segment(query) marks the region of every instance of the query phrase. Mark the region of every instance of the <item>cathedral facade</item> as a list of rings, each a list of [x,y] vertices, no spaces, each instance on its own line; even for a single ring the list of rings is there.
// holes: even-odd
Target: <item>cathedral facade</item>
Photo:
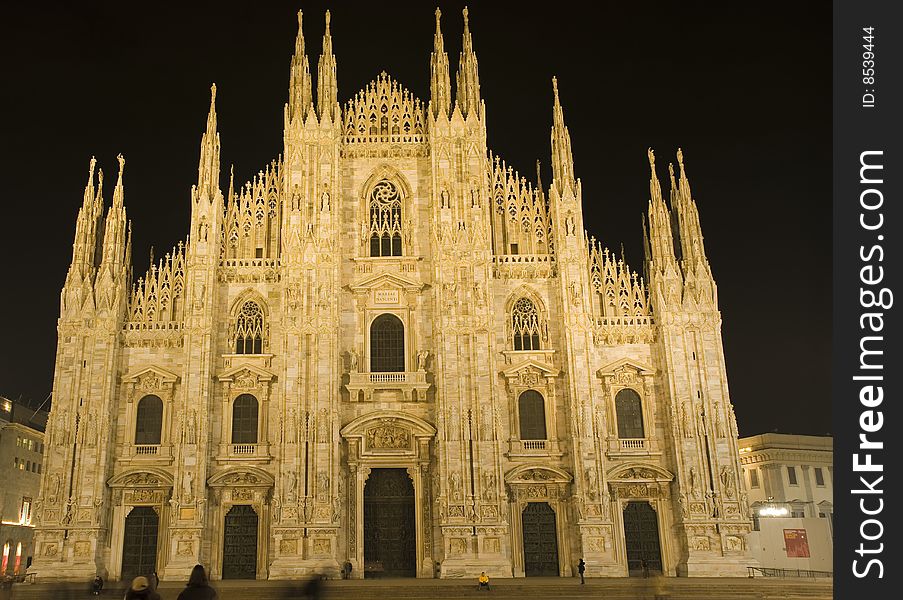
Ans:
[[[215,578],[283,579],[350,568],[350,576],[472,577],[484,570],[493,576],[572,575],[582,557],[591,576],[625,576],[649,568],[673,576],[746,575],[750,523],[726,376],[717,294],[681,152],[670,172],[670,202],[664,201],[652,154],[643,277],[584,232],[581,183],[574,174],[568,128],[553,79],[552,183],[529,182],[488,150],[477,62],[464,10],[465,28],[454,93],[437,10],[429,102],[420,101],[385,73],[341,106],[328,16],[314,97],[301,24],[292,61],[282,154],[245,185],[222,185],[214,85],[186,239],[133,283],[130,230],[124,205],[123,157],[108,209],[93,158],[77,221],[72,262],[62,291],[52,408],[37,516],[35,571],[40,579],[126,578],[156,570],[165,580],[184,579],[198,562]]]

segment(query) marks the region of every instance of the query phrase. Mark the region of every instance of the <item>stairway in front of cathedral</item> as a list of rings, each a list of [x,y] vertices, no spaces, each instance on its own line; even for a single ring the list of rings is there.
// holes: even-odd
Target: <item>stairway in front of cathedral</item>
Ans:
[[[588,579],[584,586],[575,578],[494,579],[487,597],[526,600],[601,598],[607,600],[825,600],[832,599],[832,579],[663,578],[622,578]],[[462,600],[468,598],[482,598],[485,592],[478,590],[476,583],[462,580],[386,579],[376,580],[326,581],[322,600],[382,600]],[[276,600],[304,598],[304,581],[233,581],[213,581],[221,600]],[[90,598],[89,583],[81,584],[16,584],[13,598],[17,600],[34,600],[54,598]],[[184,587],[176,582],[161,582],[159,591],[163,600],[175,600]],[[123,597],[125,589],[123,582],[111,582],[100,597],[116,600]]]

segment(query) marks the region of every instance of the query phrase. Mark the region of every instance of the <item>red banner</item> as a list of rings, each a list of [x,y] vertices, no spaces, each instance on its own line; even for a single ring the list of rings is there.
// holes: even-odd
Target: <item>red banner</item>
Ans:
[[[784,538],[787,557],[796,558],[810,558],[807,534],[805,529],[784,529]]]

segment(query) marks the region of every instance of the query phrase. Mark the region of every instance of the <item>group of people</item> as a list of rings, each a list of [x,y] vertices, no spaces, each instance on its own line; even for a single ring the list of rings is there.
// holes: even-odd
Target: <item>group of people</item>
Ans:
[[[202,565],[196,565],[192,570],[185,589],[178,595],[178,600],[219,600],[216,590],[210,586],[206,572]],[[161,596],[156,590],[159,583],[159,577],[154,573],[149,576],[138,576],[133,579],[129,588],[125,595],[123,600],[161,600]],[[99,594],[103,587],[103,580],[98,575],[95,579],[93,587],[95,596]]]

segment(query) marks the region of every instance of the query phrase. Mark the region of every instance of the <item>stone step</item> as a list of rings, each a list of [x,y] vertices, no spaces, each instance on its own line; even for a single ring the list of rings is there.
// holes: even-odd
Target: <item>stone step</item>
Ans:
[[[622,578],[588,579],[584,586],[575,578],[521,578],[516,579],[493,579],[490,593],[479,590],[476,583],[462,580],[399,579],[334,581],[325,582],[322,600],[467,600],[488,597],[499,599],[536,599],[575,600],[589,598],[603,598],[607,600],[768,600],[828,600],[833,598],[831,579],[665,578]],[[268,600],[302,598],[305,581],[217,581],[212,584],[218,591],[220,600]],[[18,600],[71,599],[92,598],[89,584],[38,584],[16,584],[13,599]],[[175,600],[185,586],[177,582],[161,582],[159,591],[163,600]],[[119,600],[124,596],[126,582],[110,582],[99,599]]]

